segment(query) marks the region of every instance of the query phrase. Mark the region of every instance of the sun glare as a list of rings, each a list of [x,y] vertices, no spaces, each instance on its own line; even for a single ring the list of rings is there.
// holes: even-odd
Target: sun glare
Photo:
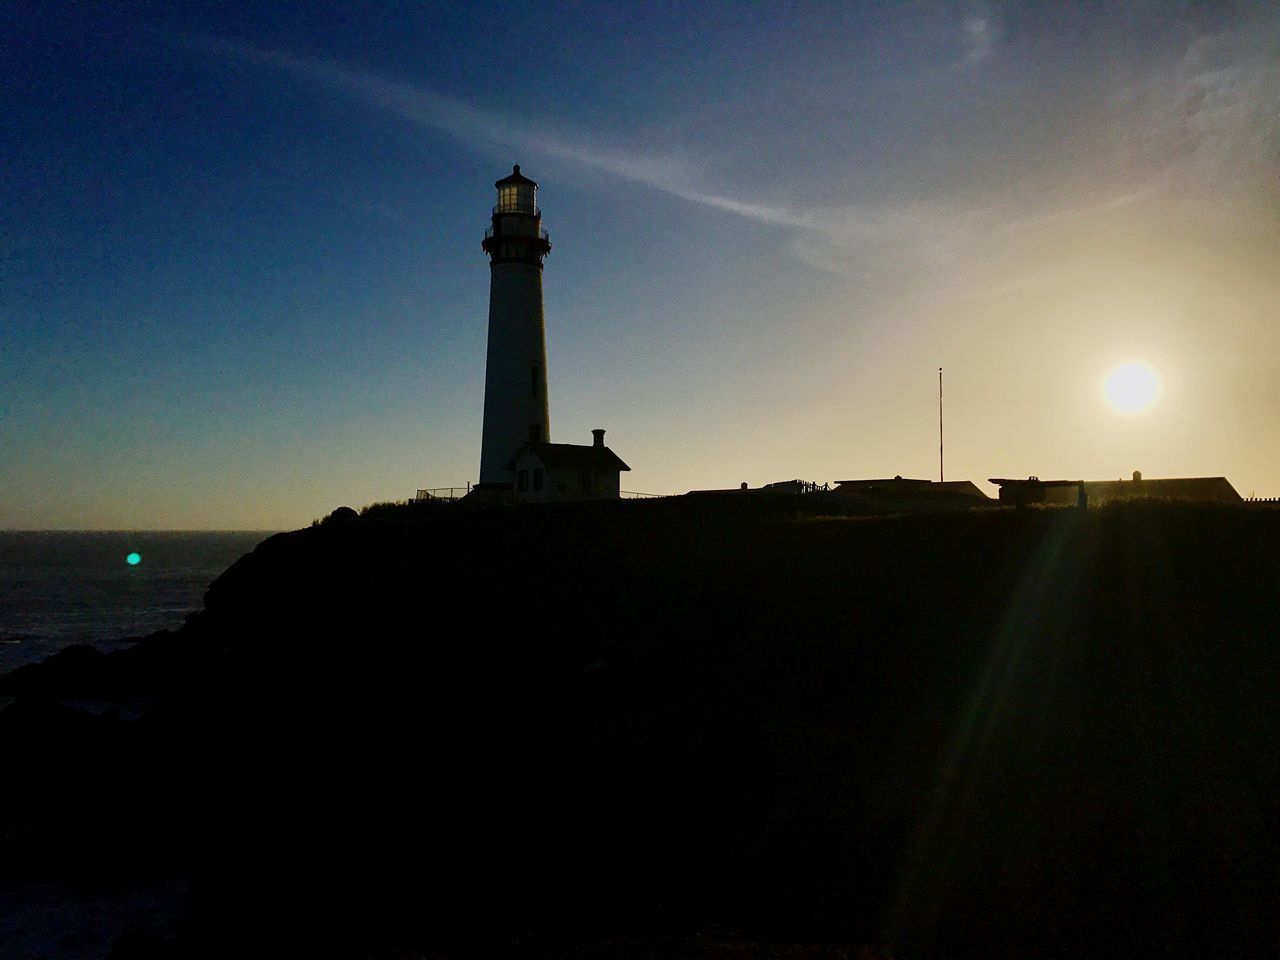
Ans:
[[[1159,380],[1154,370],[1145,363],[1135,362],[1116,367],[1107,374],[1103,384],[1103,392],[1108,403],[1114,410],[1124,413],[1137,413],[1150,408],[1154,403],[1159,393]]]

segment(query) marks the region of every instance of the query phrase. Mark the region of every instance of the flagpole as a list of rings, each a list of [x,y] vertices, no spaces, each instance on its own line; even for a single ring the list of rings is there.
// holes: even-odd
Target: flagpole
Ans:
[[[944,445],[943,422],[943,368],[939,367],[938,374],[939,372],[938,408],[939,412],[939,483],[944,482]]]

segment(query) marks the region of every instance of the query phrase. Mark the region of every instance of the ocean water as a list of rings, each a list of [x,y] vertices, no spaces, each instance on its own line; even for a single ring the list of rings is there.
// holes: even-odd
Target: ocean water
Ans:
[[[200,609],[207,586],[235,561],[269,536],[270,532],[0,532],[0,673],[42,658],[72,644],[87,643],[105,650],[117,649],[122,642],[160,630],[180,628],[188,612]],[[131,565],[130,554],[138,555]]]

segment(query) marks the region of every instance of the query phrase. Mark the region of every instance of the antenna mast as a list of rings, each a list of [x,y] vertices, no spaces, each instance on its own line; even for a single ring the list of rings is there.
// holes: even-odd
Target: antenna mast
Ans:
[[[944,482],[944,445],[943,422],[943,368],[939,366],[938,375],[939,388],[938,394],[939,434],[939,483]]]

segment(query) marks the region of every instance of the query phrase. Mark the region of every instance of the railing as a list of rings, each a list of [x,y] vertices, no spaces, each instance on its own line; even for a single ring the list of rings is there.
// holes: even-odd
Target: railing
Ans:
[[[460,488],[455,487],[418,489],[412,502],[441,501],[455,501],[470,493],[470,483],[466,487]]]
[[[767,484],[760,489],[765,492],[799,493],[803,494],[829,491],[829,484],[806,481],[795,479],[796,480],[783,481]]]
[[[1261,498],[1252,496],[1250,497],[1244,498],[1244,502],[1251,505],[1258,504],[1273,504],[1280,505],[1280,497]]]
[[[411,502],[419,502],[440,501],[451,502],[461,499],[470,492],[471,487],[469,483],[466,487],[427,488],[418,489]],[[667,494],[646,493],[633,491],[620,491],[618,496],[622,499],[641,499],[662,498],[668,496]]]
[[[493,205],[492,210],[492,215],[509,214],[520,214],[531,215],[541,218],[541,209],[536,207],[521,209],[519,204],[500,204]]]
[[[549,242],[549,235],[546,227],[539,227],[537,233],[538,238]],[[484,235],[484,239],[487,240],[494,238],[494,228],[491,226],[485,228]],[[527,237],[533,234],[512,233],[507,236],[514,238]]]

